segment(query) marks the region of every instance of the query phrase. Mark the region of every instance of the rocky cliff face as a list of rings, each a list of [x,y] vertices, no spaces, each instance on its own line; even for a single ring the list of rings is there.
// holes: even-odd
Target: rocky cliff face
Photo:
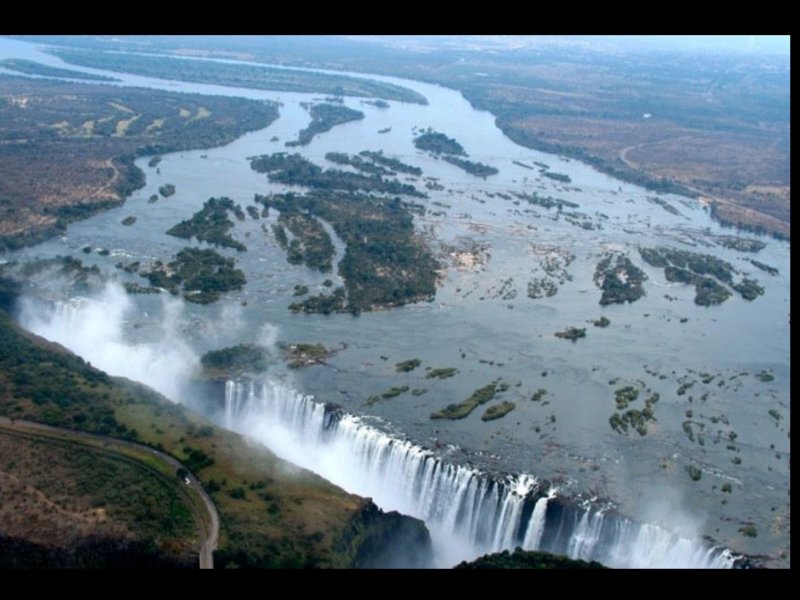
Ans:
[[[423,521],[395,512],[385,512],[378,508],[370,499],[366,499],[361,507],[349,521],[337,545],[337,550],[348,557],[348,568],[428,568],[432,566],[433,553],[429,531]]]

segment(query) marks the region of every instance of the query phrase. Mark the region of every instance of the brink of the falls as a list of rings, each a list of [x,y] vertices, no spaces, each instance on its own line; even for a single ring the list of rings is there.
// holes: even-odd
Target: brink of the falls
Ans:
[[[542,550],[620,568],[729,568],[735,563],[730,551],[709,545],[699,539],[690,539],[656,524],[634,522],[605,506],[559,497],[556,490],[527,473],[496,478],[469,467],[446,462],[427,449],[391,435],[334,406],[322,404],[277,381],[245,382],[228,381],[225,385],[223,424],[258,440],[296,464],[311,469],[349,491],[373,499],[383,510],[395,510],[424,520],[431,532],[437,566],[445,567],[489,553],[520,547],[529,550]]]

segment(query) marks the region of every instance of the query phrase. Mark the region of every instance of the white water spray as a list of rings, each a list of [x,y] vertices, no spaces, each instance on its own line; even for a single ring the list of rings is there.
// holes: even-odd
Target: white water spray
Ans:
[[[51,310],[44,310],[24,297],[20,303],[20,322],[22,326],[36,334],[65,346],[95,366],[112,375],[125,377],[148,385],[174,401],[180,400],[182,387],[198,363],[198,357],[181,339],[177,326],[182,304],[179,300],[164,299],[163,314],[156,337],[151,342],[131,343],[124,335],[125,320],[134,316],[135,307],[122,287],[110,282],[97,297],[91,298],[74,298],[66,302],[57,302]]]
[[[550,510],[556,494],[553,489],[534,501],[530,498],[540,484],[530,475],[509,476],[497,481],[474,469],[441,461],[430,451],[383,432],[352,415],[339,411],[326,411],[325,406],[281,383],[270,381],[259,383],[228,382],[225,387],[224,425],[254,437],[285,458],[319,474],[352,493],[372,498],[384,510],[395,510],[424,520],[431,532],[438,566],[449,566],[484,554],[521,546],[526,549],[541,549],[620,567],[729,567],[733,563],[730,554],[653,524],[640,524],[592,507]],[[60,303],[47,312],[24,300],[21,306],[21,323],[29,330],[64,345],[110,374],[124,376],[151,386],[173,400],[181,399],[181,387],[197,364],[197,355],[181,341],[177,326],[179,312],[167,299],[158,336],[147,343],[131,343],[124,335],[125,319],[130,318],[133,305],[121,287],[110,283],[99,297]],[[275,332],[264,330],[264,338]]]
[[[326,411],[325,406],[279,382],[243,383],[228,381],[225,387],[225,425],[261,441],[286,459],[314,471],[351,492],[370,497],[384,510],[395,510],[424,520],[431,532],[438,566],[448,566],[488,553],[521,546],[526,549],[542,549],[618,567],[644,567],[723,568],[733,566],[730,553],[706,546],[701,540],[686,538],[654,524],[641,524],[587,505],[548,518],[548,502],[557,496],[554,489],[537,499],[531,510],[529,497],[539,484],[535,478],[523,474],[496,481],[472,468],[446,463],[426,449],[384,433],[355,416],[339,411]]]

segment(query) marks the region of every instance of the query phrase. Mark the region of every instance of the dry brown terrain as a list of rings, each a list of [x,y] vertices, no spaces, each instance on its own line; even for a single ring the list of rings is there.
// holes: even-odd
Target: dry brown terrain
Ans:
[[[199,544],[196,526],[191,507],[177,488],[177,482],[171,482],[144,465],[112,452],[46,436],[39,436],[23,427],[0,428],[0,534],[6,538],[21,539],[41,547],[56,549],[75,548],[89,539],[112,540],[117,544],[152,540],[163,551],[185,564],[195,564]]]
[[[510,122],[508,127],[526,132],[548,145],[560,145],[578,148],[619,169],[624,167],[653,179],[664,178],[678,183],[716,205],[716,216],[726,223],[743,225],[790,237],[790,190],[786,139],[779,135],[746,135],[721,132],[703,132],[655,120],[621,122],[575,117],[530,117]]]
[[[59,37],[42,40],[94,49],[166,52],[188,55],[244,58],[278,64],[397,75],[428,81],[459,89],[474,106],[492,112],[505,133],[520,144],[578,158],[612,175],[664,192],[671,191],[703,196],[716,206],[715,215],[730,225],[739,224],[783,236],[790,232],[789,53],[749,53],[744,39],[739,49],[730,39],[721,51],[712,43],[685,52],[664,43],[629,45],[605,38],[586,36],[389,36],[313,37],[271,36],[214,36],[200,41],[177,37]]]
[[[788,115],[788,71],[782,80],[780,64],[771,70],[745,57],[718,59],[703,67],[685,64],[660,78],[647,70],[657,72],[662,56],[629,58],[627,65],[588,56],[551,63],[540,58],[527,65],[497,62],[497,69],[484,62],[479,66],[493,75],[483,84],[463,78],[457,83],[472,102],[497,114],[499,126],[520,143],[585,159],[600,169],[644,185],[670,181],[718,205],[715,215],[725,222],[757,228],[788,237],[790,228],[789,124]],[[514,79],[515,85],[505,83],[504,79]]]
[[[121,203],[128,194],[144,184],[144,174],[132,164],[135,157],[183,149],[202,148],[226,143],[247,131],[263,127],[277,117],[277,109],[271,105],[242,99],[201,96],[90,84],[64,83],[0,75],[0,248],[14,248],[59,233],[70,221],[88,216],[99,210]]]
[[[726,47],[710,43],[689,51],[664,43],[630,45],[606,38],[555,36],[447,36],[355,37],[317,37],[312,45],[302,38],[213,39],[214,53],[245,52],[265,62],[399,75],[441,84],[460,90],[474,106],[494,113],[500,129],[520,144],[584,160],[606,173],[664,192],[677,192],[703,196],[716,206],[715,215],[722,221],[786,236],[790,235],[789,52],[750,53],[744,38],[739,49],[731,40]],[[188,52],[187,45],[176,39],[140,38],[137,43]],[[118,40],[98,39],[84,42],[112,47],[121,45]]]

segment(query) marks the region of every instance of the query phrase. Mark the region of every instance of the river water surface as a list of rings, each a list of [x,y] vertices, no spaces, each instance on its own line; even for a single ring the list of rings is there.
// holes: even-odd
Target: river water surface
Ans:
[[[789,455],[789,243],[761,237],[767,246],[756,254],[724,248],[714,236],[733,234],[717,225],[698,201],[671,195],[659,196],[679,211],[675,216],[650,199],[655,194],[606,176],[584,164],[517,146],[495,126],[492,114],[473,109],[459,92],[421,82],[374,76],[415,90],[427,98],[427,106],[392,102],[386,110],[346,97],[345,104],[367,116],[318,136],[307,146],[288,149],[326,167],[325,153],[376,150],[418,167],[445,189],[425,190],[423,177],[411,182],[430,196],[418,202],[430,210],[414,222],[447,266],[434,301],[359,315],[294,315],[287,310],[295,284],[308,285],[317,294],[328,275],[289,265],[268,227],[276,218],[237,222],[234,236],[248,246],[246,254],[229,253],[246,273],[248,285],[208,307],[157,296],[128,296],[112,290],[100,299],[107,309],[79,302],[59,285],[42,286],[38,293],[75,309],[42,316],[22,311],[22,324],[71,348],[102,369],[140,379],[177,401],[188,401],[175,377],[190,374],[202,352],[237,343],[287,341],[346,346],[326,364],[279,375],[285,385],[324,402],[333,402],[382,431],[438,451],[454,463],[502,473],[526,473],[558,485],[560,493],[613,499],[620,512],[641,521],[681,528],[740,552],[773,554],[788,549]],[[221,148],[165,155],[156,169],[139,160],[148,182],[122,206],[69,226],[66,235],[6,257],[23,260],[70,254],[122,281],[145,281],[113,268],[118,261],[167,261],[187,243],[164,232],[198,210],[210,196],[227,196],[244,206],[253,204],[253,196],[288,189],[251,170],[247,157],[281,151],[311,119],[303,103],[322,99],[319,95],[263,91],[167,81],[114,73],[126,85],[280,101],[280,118],[264,130],[250,133]],[[763,286],[766,294],[749,303],[736,294],[720,306],[695,306],[693,287],[667,282],[662,271],[643,262],[636,248],[664,245],[718,256]],[[596,264],[607,251],[625,252],[648,276],[644,297],[633,304],[599,306],[600,292],[592,280]],[[461,421],[431,420],[429,415],[498,378],[510,385],[500,398],[514,402],[516,409],[497,421],[482,422],[483,406]],[[661,395],[646,436],[616,434],[608,423],[615,410],[614,389],[641,381],[640,410],[648,389]],[[497,167],[499,174],[482,180],[414,148],[413,135],[429,126],[460,141],[471,159]],[[510,194],[534,192],[574,202],[592,229],[581,228],[556,211],[530,205]],[[0,58],[17,57],[78,69],[26,43],[0,39]],[[559,287],[554,297],[528,298],[528,282],[547,277]],[[364,407],[366,398],[402,384],[426,393],[408,393]],[[486,248],[482,265],[457,260],[453,249],[471,249],[476,244]],[[568,326],[587,327],[586,337],[574,343],[553,336]],[[425,378],[425,367],[457,367],[458,375],[444,380]],[[176,195],[151,204],[146,200],[167,182],[176,185]],[[570,177],[568,185],[542,176],[535,161]],[[395,373],[395,363],[419,358],[423,365],[410,373]],[[543,267],[552,258],[565,270],[559,278],[548,277]],[[752,258],[780,269],[776,277],[756,269],[748,260]],[[112,250],[108,257],[80,252],[85,245]],[[744,537],[739,529],[748,522],[757,526],[757,538]],[[106,324],[107,332],[86,329],[89,316]],[[612,322],[604,329],[587,322],[603,315]],[[696,482],[686,471],[690,464],[702,470]],[[775,380],[763,382],[754,376],[765,369]],[[138,218],[132,227],[120,225],[128,214]],[[548,390],[541,401],[530,400],[538,389]],[[678,388],[696,382],[682,394]]]

